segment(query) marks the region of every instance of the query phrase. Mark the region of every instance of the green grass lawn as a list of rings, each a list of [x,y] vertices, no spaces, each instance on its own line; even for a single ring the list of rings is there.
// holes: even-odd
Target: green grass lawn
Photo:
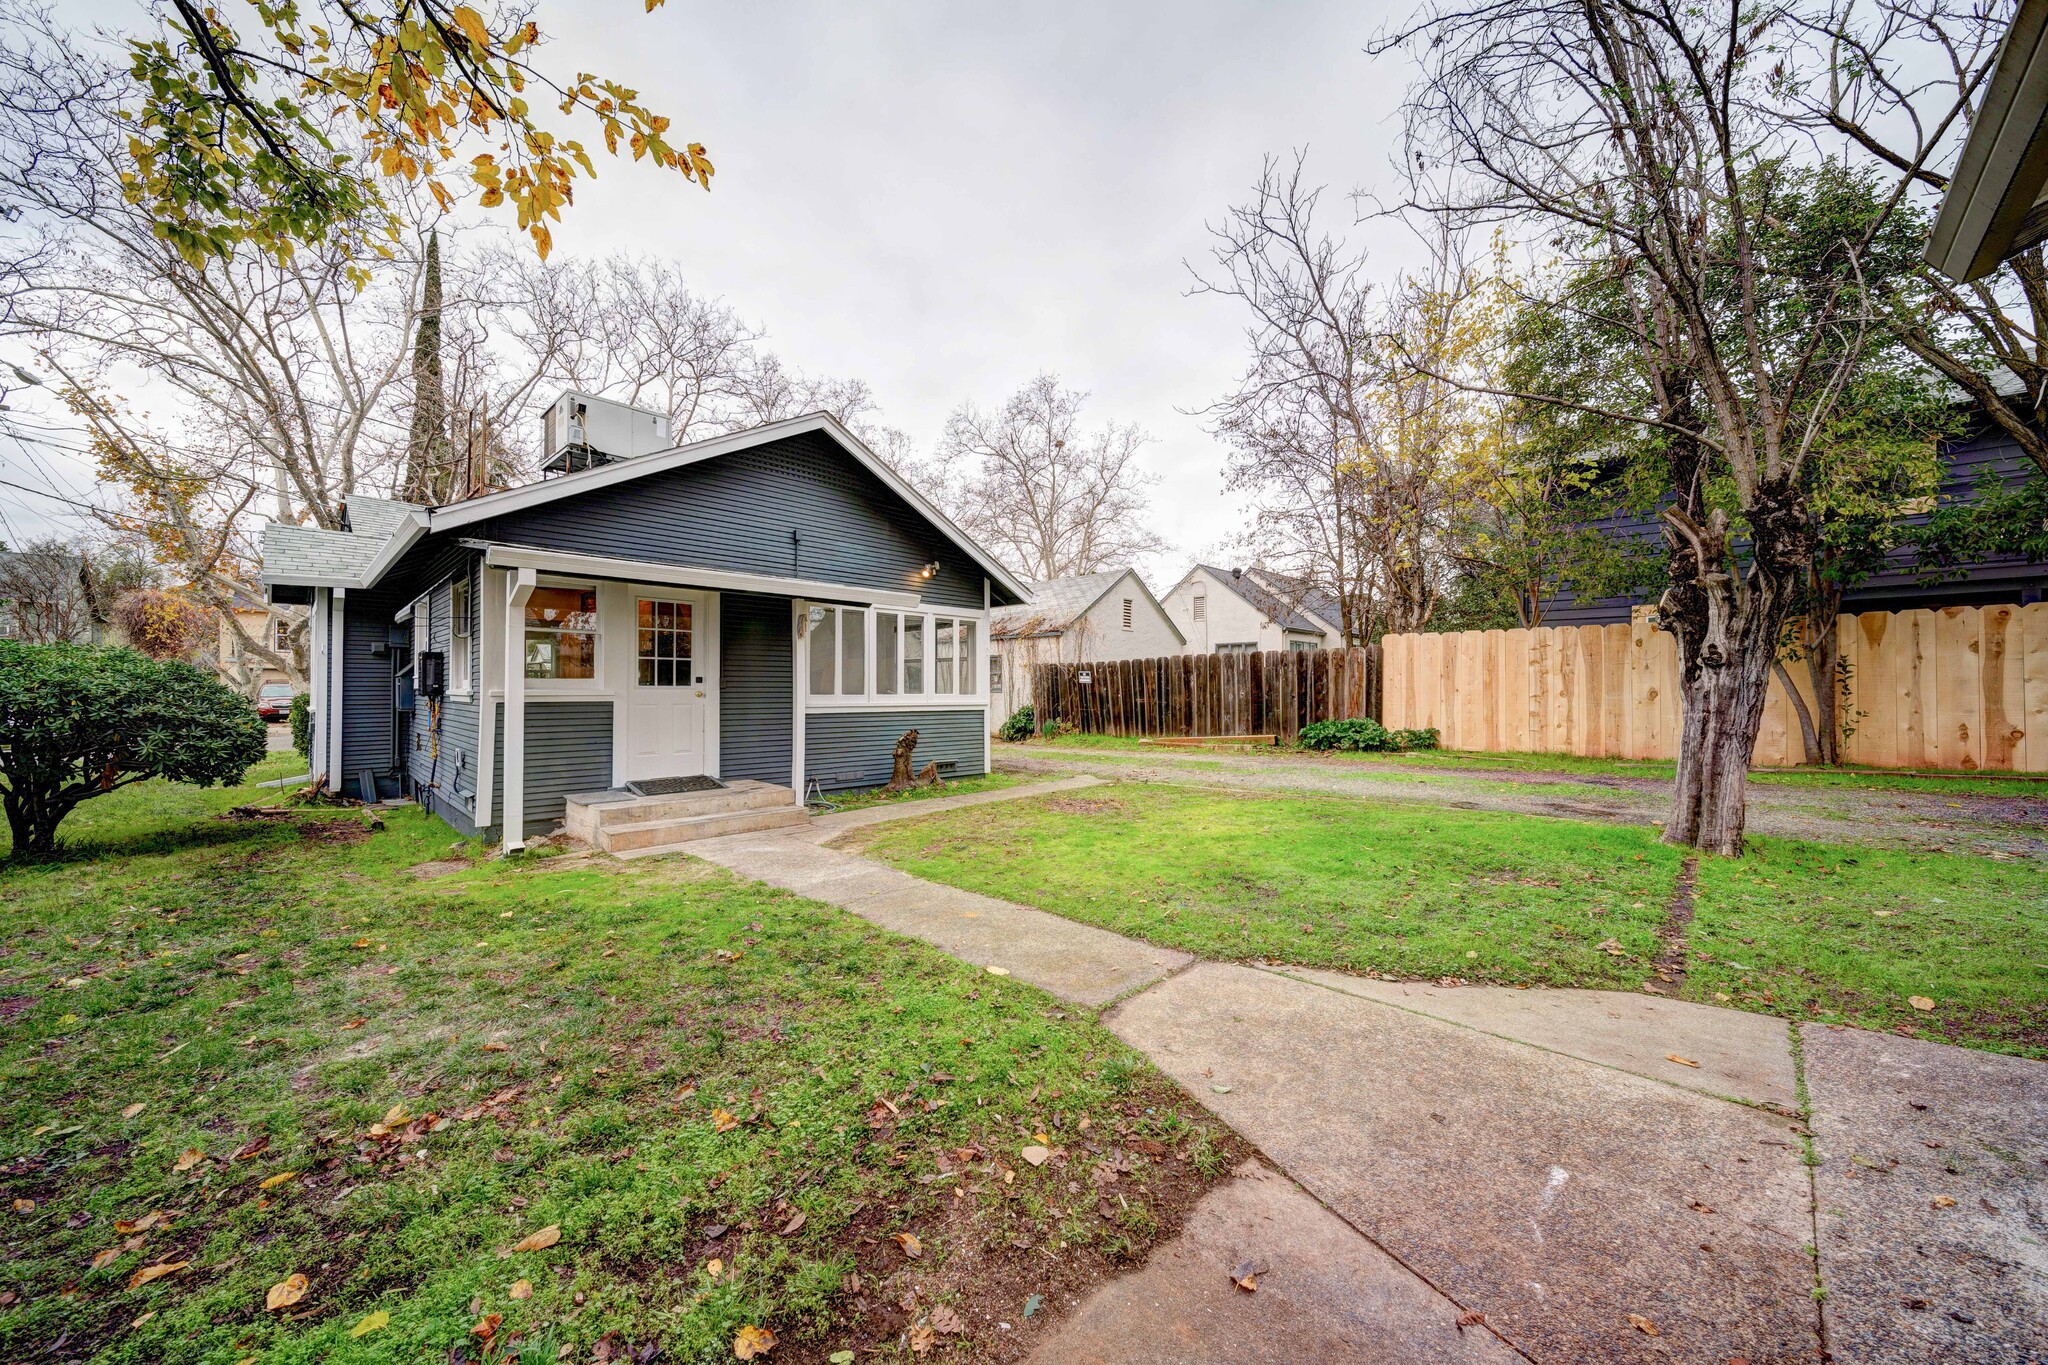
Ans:
[[[1032,780],[1015,774],[994,773],[944,781],[937,786],[919,786],[900,793],[889,793],[883,788],[833,794],[830,799],[842,810],[847,811],[1003,790]]]
[[[1647,829],[1354,799],[1236,794],[1120,783],[1112,787],[890,824],[855,836],[867,851],[913,872],[1217,959],[1259,958],[1400,976],[1518,984],[1636,988],[1649,980],[1682,858]],[[1756,839],[1754,855],[1739,861],[1701,860],[1684,996],[1795,1017],[1839,1021],[2026,1055],[2048,1055],[2048,882],[2037,865],[1977,857]],[[1936,1002],[1932,1011],[1913,1007],[1914,995]]]
[[[371,834],[359,811],[244,820],[218,814],[259,794],[151,785],[89,802],[64,832],[97,852],[49,866],[0,870],[0,1215],[10,1219],[9,1260],[0,1277],[0,1359],[61,1358],[117,1362],[556,1360],[659,1343],[661,1360],[727,1359],[743,1326],[766,1327],[784,1340],[773,1358],[892,1357],[909,1336],[958,1323],[977,1350],[1002,1355],[995,1319],[1023,1326],[1030,1294],[1052,1304],[1142,1252],[1243,1149],[1108,1032],[1036,990],[977,971],[834,910],[677,858],[626,864],[571,856],[489,860],[413,809]],[[266,1294],[305,1276],[302,1298],[267,1311]]]
[[[2048,1056],[2048,879],[2038,864],[1997,861],[1982,857],[1758,838],[1743,860],[1704,859],[1700,864],[1687,993],[1697,998],[1864,1026],[1910,1030],[1914,1035],[2031,1056]],[[1914,996],[1933,1003],[1928,1010],[1913,1007]]]
[[[1034,905],[1106,928],[1216,958],[1260,958],[1401,975],[1519,983],[1634,986],[1651,958],[1682,857],[1643,829],[1327,797],[1272,797],[1118,783],[1114,788],[1011,802],[881,826],[857,836],[864,849],[918,875]]]

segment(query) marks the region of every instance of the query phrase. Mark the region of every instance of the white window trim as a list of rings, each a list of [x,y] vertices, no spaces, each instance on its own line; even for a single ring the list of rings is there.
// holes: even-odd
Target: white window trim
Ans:
[[[808,711],[845,711],[984,710],[989,704],[986,674],[988,612],[935,605],[904,609],[825,602],[799,602],[798,613],[803,629],[800,666],[801,704]],[[815,605],[866,617],[863,689],[860,695],[814,695],[809,691],[811,629],[808,622],[809,609]],[[898,692],[880,694],[875,687],[878,633],[875,618],[878,614],[925,618],[925,692],[901,692],[902,653],[898,646]],[[976,641],[964,659],[956,635],[954,663],[956,686],[963,664],[975,686],[972,692],[934,693],[929,688],[936,675],[936,622],[942,620],[972,625]],[[835,651],[840,636],[835,628]]]
[[[449,619],[450,637],[445,665],[448,681],[448,697],[466,702],[473,698],[474,684],[471,654],[476,616],[475,585],[466,573],[451,576],[448,582],[450,601]],[[458,586],[470,597],[466,611],[457,610],[455,595]]]
[[[594,677],[586,679],[538,678],[521,675],[527,694],[575,694],[578,698],[595,698],[612,695],[608,689],[605,642],[615,623],[607,621],[606,595],[598,581],[572,579],[540,574],[536,588],[564,588],[593,592],[597,605],[597,623],[593,645]],[[522,608],[519,658],[524,659],[524,636],[528,628],[524,621]]]

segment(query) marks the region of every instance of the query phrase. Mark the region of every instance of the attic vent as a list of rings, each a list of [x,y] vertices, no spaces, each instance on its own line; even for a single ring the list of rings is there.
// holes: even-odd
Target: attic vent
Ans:
[[[562,394],[546,412],[544,423],[544,471],[570,473],[671,448],[670,424],[667,415],[574,391]]]
[[[1134,599],[1125,597],[1122,601],[1122,630],[1129,631],[1133,629],[1133,605]]]
[[[1206,595],[1197,595],[1192,598],[1193,606],[1193,620],[1198,621],[1206,621]]]

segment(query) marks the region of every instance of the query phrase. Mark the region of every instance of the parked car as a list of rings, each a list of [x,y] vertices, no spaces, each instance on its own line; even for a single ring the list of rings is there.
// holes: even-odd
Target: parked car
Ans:
[[[255,703],[260,717],[267,722],[282,722],[288,718],[295,692],[289,683],[262,684]]]

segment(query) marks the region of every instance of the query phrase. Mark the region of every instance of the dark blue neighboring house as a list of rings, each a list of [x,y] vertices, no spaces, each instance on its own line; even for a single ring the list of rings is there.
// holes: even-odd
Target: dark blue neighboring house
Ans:
[[[261,578],[270,599],[311,608],[315,777],[348,794],[412,795],[462,833],[516,846],[583,806],[632,818],[632,799],[669,803],[648,813],[681,829],[710,820],[675,805],[693,789],[713,788],[725,829],[747,811],[793,813],[811,781],[824,791],[885,783],[898,736],[917,728],[916,761],[962,777],[988,770],[988,613],[1025,600],[1025,588],[835,420],[820,414],[649,453],[551,460],[570,473],[436,507],[351,495],[340,531],[274,523],[266,528]],[[614,828],[622,848],[667,838],[642,821]]]
[[[1890,567],[1844,592],[1843,611],[1855,613],[1962,606],[2038,603],[2048,591],[2048,562],[2003,556],[1933,576],[1916,574],[1916,553],[1908,545],[1891,553]],[[1942,500],[1967,498],[1989,472],[2010,487],[2036,476],[2032,462],[2007,435],[1986,422],[1943,447]],[[1560,590],[1541,618],[1544,626],[1569,626],[1628,622],[1632,607],[1656,600],[1657,590],[1638,596],[1581,601],[1567,590]],[[1662,532],[1655,516],[1627,512],[1587,523],[1613,536],[1662,547]],[[1924,521],[1925,517],[1908,517],[1908,525]]]

